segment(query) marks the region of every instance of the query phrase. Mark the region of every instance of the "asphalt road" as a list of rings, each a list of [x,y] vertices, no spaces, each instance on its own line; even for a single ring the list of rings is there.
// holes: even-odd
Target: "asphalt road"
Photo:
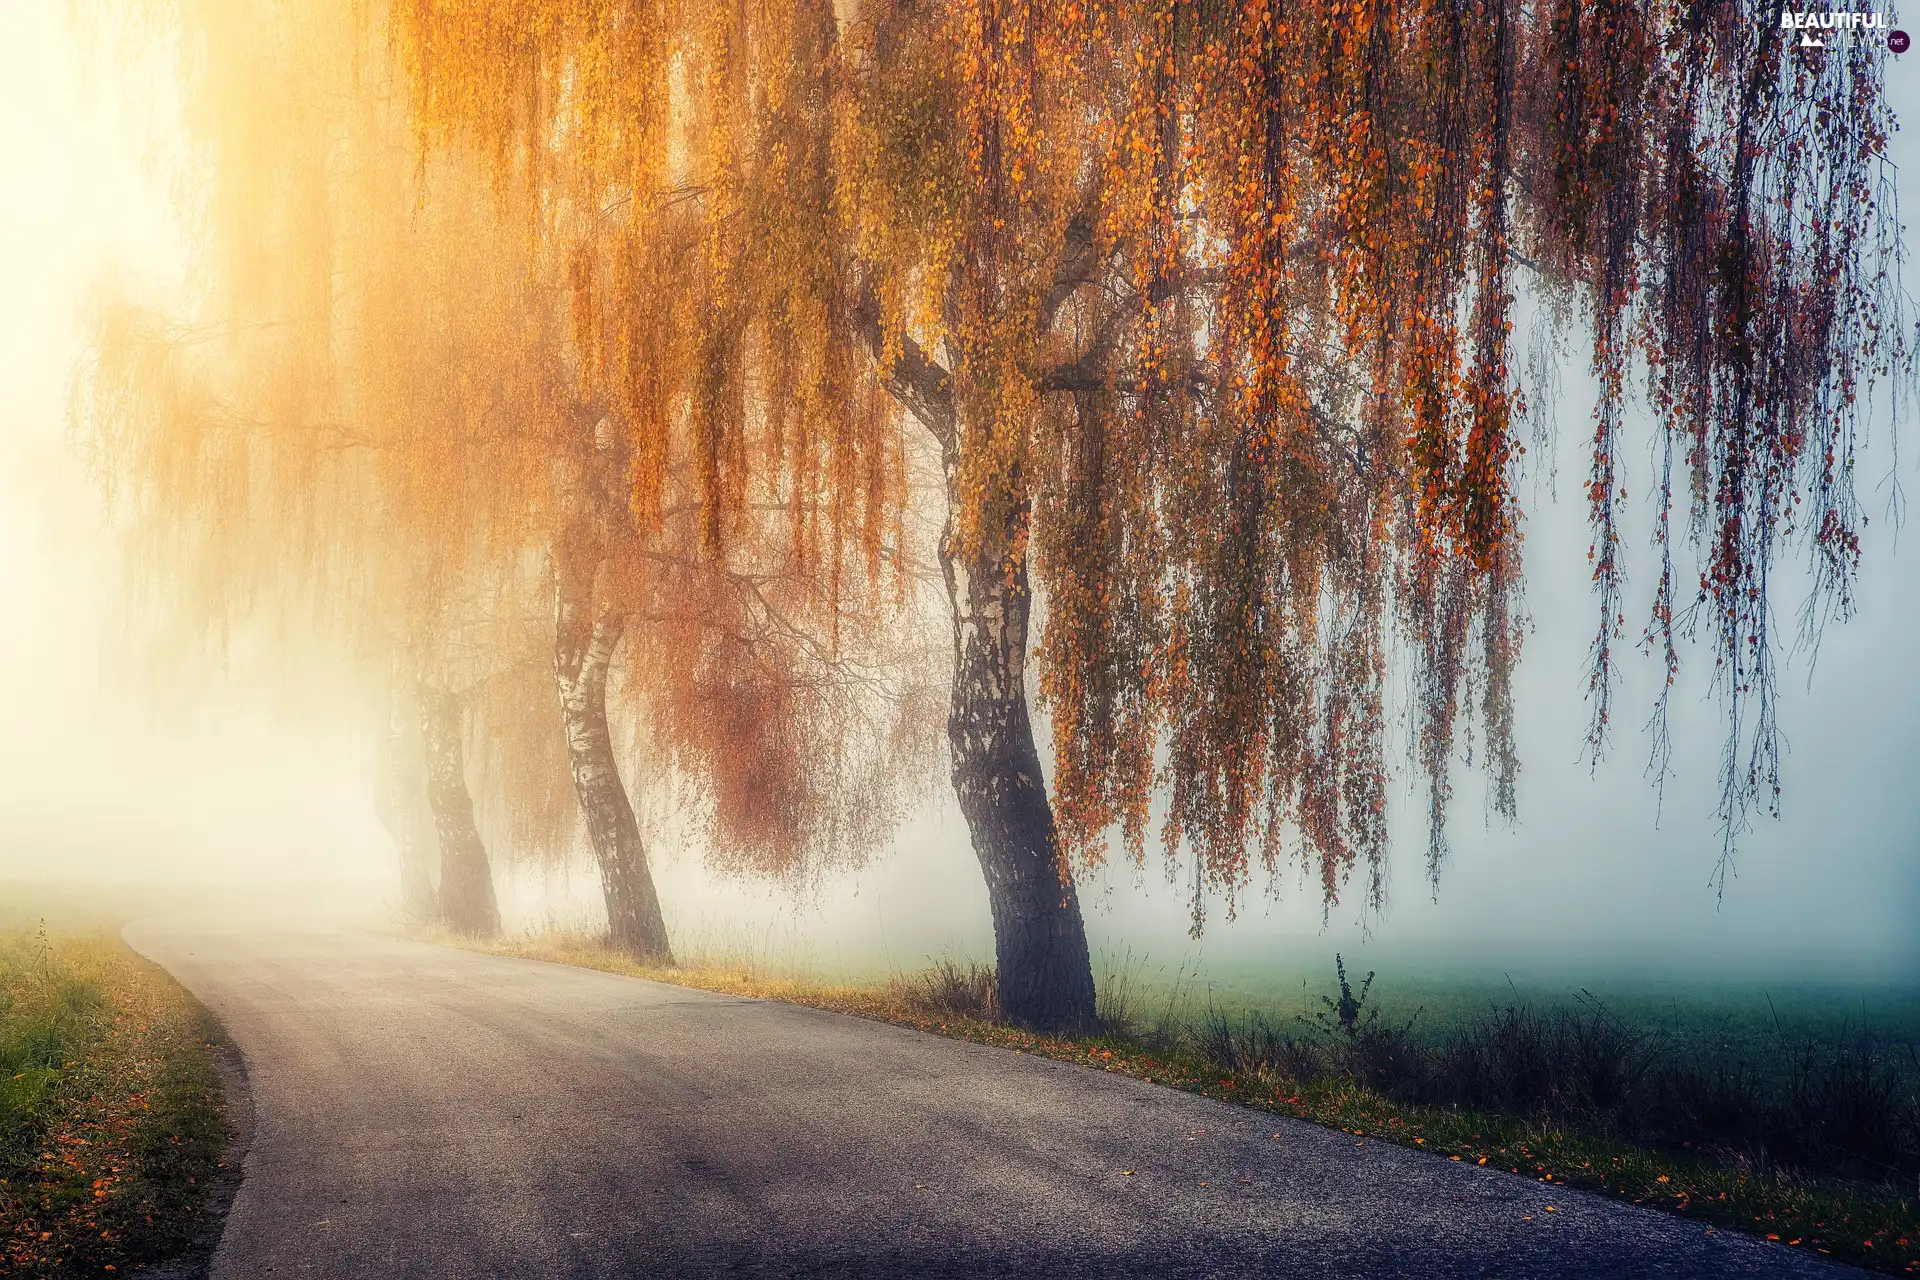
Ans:
[[[1086,1069],[793,1006],[708,994],[563,966],[487,956],[346,930],[227,931],[153,919],[128,928],[129,941],[177,974],[224,1022],[246,1058],[254,1126],[243,1177],[211,1268],[216,1280],[280,1277],[1031,1276],[1057,1277],[1344,1276],[1860,1276],[1800,1252],[1651,1211]]]

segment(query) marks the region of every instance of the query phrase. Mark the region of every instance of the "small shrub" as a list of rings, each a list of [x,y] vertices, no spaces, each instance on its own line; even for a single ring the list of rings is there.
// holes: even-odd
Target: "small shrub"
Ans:
[[[933,963],[924,971],[899,983],[899,996],[909,1007],[926,1014],[990,1021],[997,1015],[996,975],[993,967],[970,962],[963,964],[948,958]]]
[[[1378,1009],[1367,1004],[1376,973],[1370,971],[1355,990],[1345,969],[1343,956],[1336,953],[1337,997],[1321,995],[1322,1010],[1311,1018],[1300,1019],[1320,1042],[1325,1062],[1319,1063],[1319,1077],[1337,1073],[1384,1093],[1417,1091],[1418,1082],[1428,1073],[1427,1057],[1411,1034],[1418,1012],[1403,1025],[1382,1022]],[[1305,1055],[1294,1049],[1296,1059]]]
[[[1609,1111],[1628,1104],[1643,1084],[1658,1052],[1655,1041],[1625,1024],[1589,992],[1581,992],[1577,1009],[1563,1012],[1561,1019],[1562,1050],[1565,1062],[1563,1091],[1568,1105],[1595,1111]]]
[[[1345,970],[1343,956],[1336,952],[1336,972],[1339,997],[1337,1001],[1328,995],[1320,997],[1327,1013],[1335,1016],[1339,1033],[1351,1041],[1359,1035],[1363,1010],[1376,974],[1372,970],[1367,974],[1357,995],[1352,988]],[[1369,1016],[1377,1019],[1377,1010],[1370,1011]]]

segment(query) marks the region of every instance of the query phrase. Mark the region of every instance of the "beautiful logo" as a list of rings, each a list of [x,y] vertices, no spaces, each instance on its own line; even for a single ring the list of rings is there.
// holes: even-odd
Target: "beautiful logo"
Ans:
[[[1840,33],[1877,30],[1885,31],[1890,25],[1888,16],[1883,13],[1789,11],[1781,13],[1781,30],[1794,30],[1800,33],[1800,47],[1826,48],[1826,32]]]

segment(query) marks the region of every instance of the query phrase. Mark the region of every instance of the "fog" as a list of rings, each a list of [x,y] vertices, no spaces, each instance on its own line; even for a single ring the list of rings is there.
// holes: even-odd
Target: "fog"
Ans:
[[[1656,662],[1625,656],[1611,755],[1591,771],[1585,756],[1585,660],[1596,608],[1588,592],[1582,446],[1592,396],[1576,333],[1562,376],[1558,486],[1531,475],[1525,488],[1527,593],[1534,626],[1517,677],[1520,822],[1489,821],[1475,772],[1457,768],[1449,860],[1435,894],[1426,883],[1424,816],[1415,790],[1396,790],[1390,900],[1384,915],[1363,914],[1357,891],[1325,915],[1313,884],[1255,882],[1234,919],[1216,907],[1200,941],[1188,937],[1187,890],[1159,867],[1110,866],[1082,882],[1096,952],[1196,960],[1221,972],[1362,950],[1388,964],[1568,972],[1910,980],[1920,973],[1920,667],[1920,531],[1902,538],[1888,514],[1890,476],[1914,484],[1914,425],[1897,468],[1883,413],[1860,475],[1869,512],[1858,617],[1827,632],[1817,668],[1796,653],[1785,678],[1782,818],[1755,820],[1721,895],[1712,884],[1722,849],[1715,811],[1723,722],[1708,685],[1711,654],[1690,650],[1673,702],[1674,770],[1662,800],[1645,776],[1648,741],[1638,728],[1658,687]],[[0,201],[0,592],[8,619],[0,649],[0,893],[9,883],[263,885],[296,900],[317,891],[390,910],[399,898],[395,850],[375,816],[364,704],[317,655],[288,659],[242,643],[225,661],[154,652],[142,619],[165,600],[131,598],[114,531],[65,421],[88,291],[110,263],[160,283],[180,283],[182,251],[156,154],[168,144],[164,86],[136,99],[104,73],[89,74],[69,32],[65,0],[15,0],[0,18],[0,152],[12,160]],[[939,785],[934,802],[868,867],[795,893],[710,878],[694,844],[662,837],[652,850],[668,921],[680,948],[796,951],[823,966],[917,965],[927,956],[992,954],[986,894],[956,808]],[[570,870],[515,872],[501,893],[509,927],[594,921],[599,890],[586,861]],[[1624,534],[1629,566],[1628,639],[1639,633],[1653,581],[1644,506]],[[1913,55],[1887,72],[1903,117],[1920,111]],[[1636,500],[1651,488],[1648,447],[1635,447],[1624,482]],[[1920,171],[1920,151],[1910,133],[1893,143],[1902,171]],[[1797,604],[1790,583],[1780,596],[1785,625]]]

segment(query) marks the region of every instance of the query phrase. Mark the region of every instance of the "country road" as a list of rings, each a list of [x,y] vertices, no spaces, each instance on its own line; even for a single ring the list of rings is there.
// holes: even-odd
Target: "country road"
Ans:
[[[1049,1277],[1332,1276],[1858,1276],[1862,1273],[1701,1224],[1103,1073],[794,1006],[701,993],[623,977],[316,926],[253,932],[154,918],[127,928],[129,942],[173,971],[225,1024],[246,1059],[254,1122],[242,1180],[211,1268],[216,1280],[274,1277],[1037,1276]]]

